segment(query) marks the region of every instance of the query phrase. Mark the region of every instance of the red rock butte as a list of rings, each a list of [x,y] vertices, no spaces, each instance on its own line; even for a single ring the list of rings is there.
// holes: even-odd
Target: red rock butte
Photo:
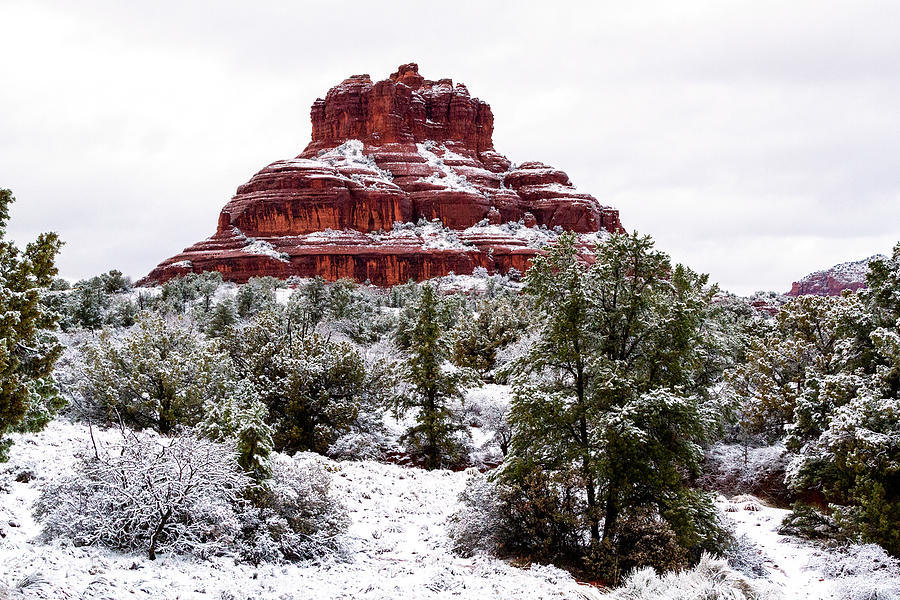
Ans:
[[[584,253],[589,259],[591,246],[610,232],[622,232],[617,209],[602,206],[593,196],[577,191],[565,173],[536,161],[516,166],[493,149],[493,115],[488,104],[470,95],[465,85],[446,79],[428,81],[419,74],[417,64],[405,64],[387,79],[373,83],[368,75],[354,75],[329,90],[325,99],[317,99],[311,108],[312,140],[298,157],[269,164],[241,186],[220,213],[216,234],[163,262],[139,283],[156,284],[187,272],[220,271],[226,281],[244,282],[253,276],[347,278],[384,286],[450,274],[469,274],[479,266],[491,273],[524,272],[535,255],[563,231],[577,232]]]

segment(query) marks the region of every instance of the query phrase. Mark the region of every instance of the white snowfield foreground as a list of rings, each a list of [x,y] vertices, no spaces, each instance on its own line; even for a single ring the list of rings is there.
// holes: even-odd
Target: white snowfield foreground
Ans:
[[[70,471],[75,452],[90,442],[86,426],[56,420],[41,434],[16,436],[9,463],[0,468],[0,600],[27,598],[58,599],[192,599],[239,600],[252,599],[303,600],[354,599],[368,600],[485,599],[510,600],[571,599],[648,600],[834,599],[867,600],[876,596],[854,595],[854,573],[847,579],[828,579],[812,566],[823,562],[812,547],[774,533],[785,511],[764,507],[748,496],[731,503],[738,530],[756,542],[765,558],[770,580],[748,580],[720,562],[706,559],[693,571],[659,577],[649,572],[637,573],[626,586],[610,595],[576,582],[567,572],[546,565],[520,569],[492,557],[459,558],[450,551],[445,529],[447,518],[459,508],[458,496],[471,472],[432,471],[368,462],[335,462],[314,454],[298,454],[297,461],[321,461],[333,474],[333,489],[348,508],[352,522],[347,537],[349,558],[315,563],[251,566],[226,558],[202,561],[163,554],[155,563],[138,554],[124,554],[94,547],[74,547],[58,540],[48,544],[34,538],[41,532],[30,511],[42,484]],[[896,596],[879,592],[878,600],[900,598],[900,585]],[[118,432],[94,432],[99,437],[115,438]]]
[[[141,555],[117,553],[94,547],[72,547],[58,541],[47,544],[34,540],[41,528],[31,516],[31,508],[42,483],[67,471],[74,459],[73,453],[89,442],[87,427],[56,420],[41,434],[17,436],[8,465],[0,465],[0,528],[6,534],[0,541],[0,598],[19,598],[73,599],[196,598],[223,600],[267,599],[290,600],[362,599],[369,600],[420,600],[430,598],[491,599],[582,599],[602,597],[595,589],[578,584],[567,572],[544,565],[522,570],[497,559],[482,557],[463,559],[451,554],[445,532],[445,519],[459,507],[457,498],[471,473],[425,470],[368,462],[336,462],[311,454],[298,455],[297,460],[323,460],[332,472],[334,490],[349,509],[352,522],[347,540],[352,552],[347,561],[325,561],[318,564],[263,565],[257,568],[223,558],[207,562],[163,555],[153,563]],[[14,481],[22,471],[32,471],[37,478],[27,483]],[[115,437],[118,432],[98,432],[94,434]]]

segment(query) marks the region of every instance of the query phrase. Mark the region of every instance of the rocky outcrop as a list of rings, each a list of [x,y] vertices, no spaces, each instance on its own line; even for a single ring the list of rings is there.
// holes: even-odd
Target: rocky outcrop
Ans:
[[[492,272],[525,271],[531,258],[563,230],[582,234],[584,254],[599,232],[622,232],[617,209],[600,205],[594,197],[578,191],[564,172],[535,161],[514,166],[493,148],[493,115],[488,104],[471,96],[465,86],[446,79],[431,82],[420,75],[416,64],[406,64],[387,79],[373,83],[368,75],[353,76],[336,86],[311,106],[312,141],[297,158],[273,162],[253,176],[221,211],[216,234],[158,265],[142,282],[157,283],[190,271],[219,270],[225,279],[240,282],[257,275],[347,277],[384,286],[454,273],[470,273],[477,266]]]
[[[786,295],[794,297],[805,295],[836,296],[841,294],[843,290],[848,289],[854,291],[866,287],[866,278],[869,262],[878,258],[884,258],[884,255],[875,255],[859,261],[842,263],[828,269],[812,273],[793,283],[791,289]]]

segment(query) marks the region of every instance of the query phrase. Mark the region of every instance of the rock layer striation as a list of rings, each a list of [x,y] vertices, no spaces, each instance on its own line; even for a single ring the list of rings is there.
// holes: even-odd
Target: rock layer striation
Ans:
[[[527,269],[531,259],[564,230],[578,233],[586,260],[590,258],[590,246],[609,232],[623,232],[616,209],[602,205],[592,196],[578,191],[564,172],[536,161],[516,166],[493,148],[493,115],[488,104],[470,95],[466,87],[446,79],[431,82],[420,75],[416,64],[406,64],[385,80],[373,82],[368,75],[352,76],[315,101],[311,109],[312,141],[297,158],[273,162],[254,175],[221,211],[216,234],[158,265],[141,283],[158,283],[188,272],[219,270],[226,280],[244,282],[252,276],[349,278],[382,286],[456,273],[469,274],[478,266],[497,273]]]

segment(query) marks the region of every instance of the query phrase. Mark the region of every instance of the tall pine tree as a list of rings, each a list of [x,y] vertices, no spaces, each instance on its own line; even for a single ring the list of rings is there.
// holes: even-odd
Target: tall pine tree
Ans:
[[[701,455],[697,443],[704,431],[698,397],[687,392],[699,367],[700,329],[712,290],[704,290],[707,279],[680,265],[672,267],[666,254],[653,249],[652,239],[636,235],[616,235],[598,248],[593,266],[579,259],[574,237],[565,235],[548,256],[536,258],[526,277],[526,292],[532,299],[540,325],[540,337],[528,354],[519,361],[510,418],[513,430],[510,455],[499,479],[502,488],[521,491],[520,497],[535,499],[522,513],[510,516],[523,522],[523,549],[540,554],[566,554],[565,559],[586,561],[602,576],[616,580],[628,563],[622,559],[636,531],[653,522],[663,538],[673,536],[681,548],[695,548],[716,532],[711,501],[688,487],[685,476],[697,469]],[[524,508],[518,500],[508,506]]]
[[[62,244],[56,233],[42,233],[22,251],[5,238],[10,204],[16,200],[9,189],[0,189],[0,461],[5,460],[11,442],[4,435],[16,431],[36,431],[43,427],[64,403],[52,378],[53,365],[61,353],[61,347],[50,331],[56,328],[58,316],[40,303],[41,292],[49,288],[57,271],[55,260]]]
[[[412,453],[420,455],[424,460],[424,466],[429,469],[443,468],[457,464],[464,458],[464,429],[455,417],[450,407],[450,401],[455,398],[462,399],[462,385],[466,375],[462,371],[446,372],[443,367],[448,355],[447,345],[442,338],[439,314],[440,301],[434,289],[429,284],[425,284],[416,307],[416,320],[410,334],[409,358],[402,378],[410,389],[398,399],[397,409],[402,413],[416,409],[416,424],[404,434],[404,441]]]

